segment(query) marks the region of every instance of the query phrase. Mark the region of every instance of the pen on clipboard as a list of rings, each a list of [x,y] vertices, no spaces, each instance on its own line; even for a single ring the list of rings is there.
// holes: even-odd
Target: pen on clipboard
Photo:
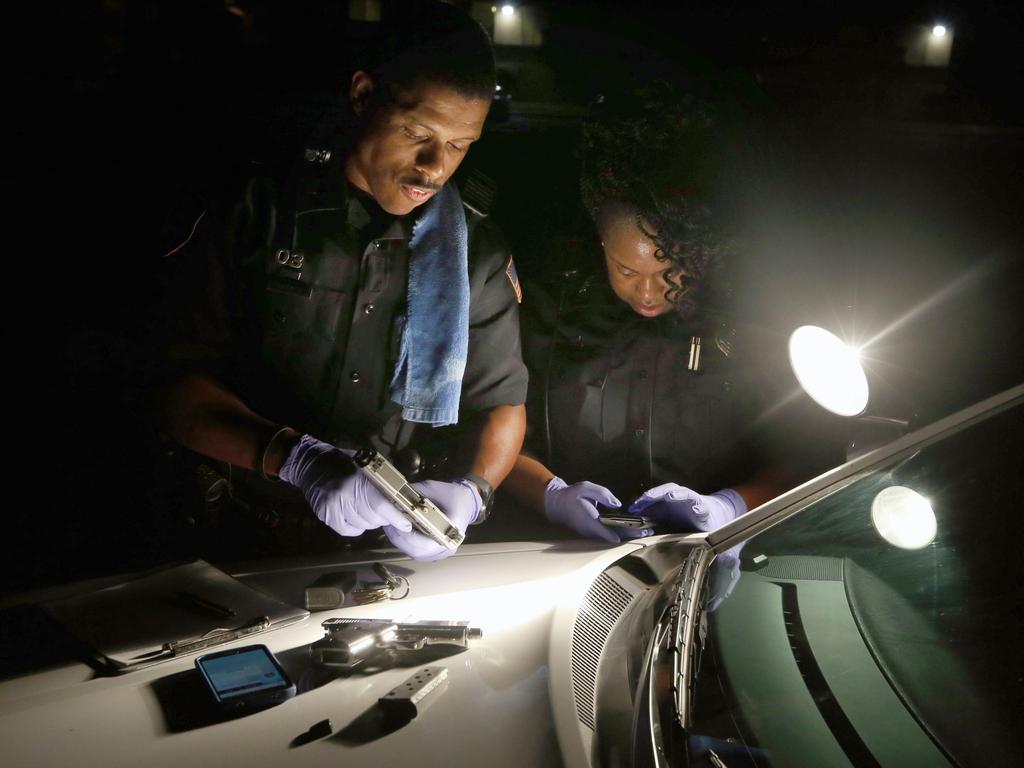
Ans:
[[[235,616],[236,612],[232,609],[209,600],[190,592],[178,592],[178,598],[190,607],[205,611],[219,618],[229,618]]]
[[[207,648],[217,646],[266,629],[270,626],[270,619],[266,616],[257,617],[243,625],[233,629],[215,630],[201,637],[188,640],[173,641],[162,644],[162,651],[172,655],[178,655],[190,653]]]

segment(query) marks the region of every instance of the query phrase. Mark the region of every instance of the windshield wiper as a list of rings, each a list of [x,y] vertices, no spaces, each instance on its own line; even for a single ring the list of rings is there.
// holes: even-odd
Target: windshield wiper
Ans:
[[[711,557],[711,549],[700,547],[691,552],[682,568],[674,604],[670,610],[673,615],[674,625],[673,689],[676,719],[680,727],[685,730],[691,721],[691,696],[695,671],[695,659],[697,651],[703,649],[707,628],[705,613],[700,601],[703,583]]]
[[[663,730],[662,724],[669,725],[675,721],[683,732],[691,721],[691,694],[694,665],[695,637],[702,645],[706,631],[702,621],[703,608],[699,603],[709,562],[713,557],[711,549],[702,546],[691,551],[671,588],[673,592],[669,604],[655,626],[645,657],[634,711],[635,765],[669,766],[675,764],[670,755],[678,742],[673,729]],[[658,693],[667,687],[672,688],[669,699]],[[659,677],[670,685],[657,685]]]

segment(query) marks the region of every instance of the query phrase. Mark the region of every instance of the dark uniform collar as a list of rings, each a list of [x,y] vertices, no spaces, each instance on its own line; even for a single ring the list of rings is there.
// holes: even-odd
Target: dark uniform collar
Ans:
[[[371,196],[356,187],[346,180],[345,185],[347,220],[350,225],[361,233],[361,239],[388,238],[411,238],[415,214],[396,216],[383,210]]]
[[[345,185],[346,198],[345,203],[348,223],[358,230],[362,230],[370,224],[374,217],[372,214],[380,209],[373,200],[349,183]]]
[[[345,212],[346,222],[358,232],[361,240],[369,241],[379,237],[394,238],[411,238],[415,214],[399,217],[388,213],[381,208],[372,197],[349,182],[344,173],[344,148],[340,145],[329,149],[329,157],[326,161],[308,158],[324,156],[321,150],[309,150],[296,169],[296,211],[300,214],[315,211],[341,210]]]

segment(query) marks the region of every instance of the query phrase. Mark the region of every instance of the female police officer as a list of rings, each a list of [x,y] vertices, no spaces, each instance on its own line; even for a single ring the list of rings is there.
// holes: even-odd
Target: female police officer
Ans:
[[[623,110],[611,107],[584,125],[581,193],[601,244],[603,267],[564,272],[548,285],[532,286],[524,303],[524,352],[531,371],[529,452],[520,456],[505,486],[519,500],[584,535],[612,542],[650,532],[607,527],[598,520],[598,505],[621,507],[620,499],[635,500],[628,508],[670,528],[711,530],[785,489],[778,473],[762,470],[752,426],[757,421],[744,378],[749,359],[725,315],[713,309],[722,265],[731,248],[719,231],[708,191],[717,171],[716,128],[705,112],[685,105],[661,85],[640,90]]]

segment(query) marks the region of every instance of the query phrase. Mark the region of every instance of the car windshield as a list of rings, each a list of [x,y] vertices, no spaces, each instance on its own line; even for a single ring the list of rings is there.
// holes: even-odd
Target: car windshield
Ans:
[[[1013,763],[1015,727],[1024,708],[1018,571],[1021,539],[1016,518],[1024,494],[1022,487],[1024,407],[1019,404],[910,454],[902,455],[745,542],[738,579],[729,598],[708,616],[710,631],[696,686],[695,716],[688,734],[691,757],[731,765],[1005,765]]]

